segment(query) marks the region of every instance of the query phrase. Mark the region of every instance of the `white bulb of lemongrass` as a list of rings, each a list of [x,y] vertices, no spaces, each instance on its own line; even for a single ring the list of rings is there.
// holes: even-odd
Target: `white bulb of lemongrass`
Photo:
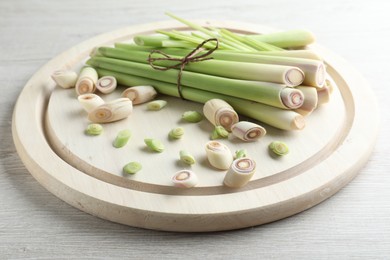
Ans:
[[[245,121],[240,121],[232,126],[232,131],[233,135],[244,141],[254,141],[266,135],[266,129],[263,127],[257,124],[251,122]]]
[[[81,69],[78,79],[75,86],[76,92],[79,95],[87,93],[92,93],[94,92],[96,88],[96,84],[98,79],[98,75],[95,69],[91,67],[87,66]]]
[[[206,155],[209,162],[212,166],[218,169],[225,170],[229,169],[230,166],[233,160],[233,156],[231,152],[227,146],[217,141],[211,141],[206,144]]]
[[[140,104],[153,100],[157,95],[157,93],[155,89],[151,86],[136,86],[125,89],[124,92],[123,90],[122,97],[128,98],[132,101],[134,105]]]
[[[225,101],[220,99],[211,99],[204,104],[203,109],[203,113],[205,116],[213,125],[218,126],[223,126],[226,130],[231,131],[231,126],[239,121],[238,113],[237,115],[236,111]]]
[[[241,158],[234,160],[226,174],[223,183],[227,186],[233,188],[238,188],[242,187],[248,183],[254,174],[256,169],[256,165],[255,161],[249,158]]]
[[[116,77],[108,76],[104,76],[97,80],[96,87],[101,93],[106,94],[112,93],[116,88],[117,86],[117,82],[115,78]]]
[[[295,87],[300,90],[304,95],[304,101],[302,105],[297,109],[295,109],[296,112],[304,116],[306,116],[310,114],[316,109],[318,102],[317,88],[313,87],[301,86]]]
[[[89,112],[88,117],[89,120],[95,123],[107,123],[116,121],[127,118],[132,112],[133,108],[131,100],[127,98],[121,98],[108,102],[100,106]]]
[[[78,77],[77,73],[73,71],[65,70],[56,70],[51,76],[51,78],[55,81],[57,85],[63,88],[71,88],[75,87]]]
[[[323,88],[319,89],[317,89],[318,105],[318,106],[329,102],[329,101],[334,89],[334,83],[328,79],[325,80],[325,85]]]
[[[284,88],[280,93],[280,95],[282,102],[286,107],[292,109],[296,109],[303,105],[304,99],[304,94],[299,89],[295,88]]]
[[[88,94],[83,94],[78,96],[78,100],[80,104],[81,104],[85,111],[90,112],[101,105],[102,105],[105,103],[103,99],[99,96],[95,94],[91,93],[86,93]]]
[[[174,186],[182,188],[190,188],[196,186],[198,183],[198,178],[196,174],[192,171],[188,170],[183,170],[176,172],[172,178],[172,183],[173,181]]]

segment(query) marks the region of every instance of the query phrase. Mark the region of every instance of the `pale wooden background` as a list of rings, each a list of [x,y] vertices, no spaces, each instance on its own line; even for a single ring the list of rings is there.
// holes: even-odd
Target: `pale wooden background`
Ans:
[[[1,132],[0,147],[0,259],[30,258],[35,259],[82,258],[93,259],[122,258],[147,259],[177,259],[187,255],[194,258],[233,259],[335,259],[390,259],[390,165],[389,160],[390,130],[388,97],[390,93],[389,53],[390,43],[390,1],[370,0],[290,1],[286,0],[258,1],[240,0],[187,1],[171,0],[160,1],[144,0],[98,1],[0,0],[0,113]],[[170,11],[186,18],[233,20],[256,23],[283,29],[308,28],[316,34],[319,42],[346,59],[370,82],[377,97],[382,114],[382,128],[377,145],[371,159],[355,180],[330,199],[311,209],[295,216],[270,224],[237,231],[205,234],[187,234],[159,232],[128,227],[104,221],[73,208],[49,193],[37,183],[24,167],[15,151],[11,136],[11,118],[14,104],[25,83],[39,67],[61,52],[80,42],[98,34],[129,25],[165,20],[164,11]]]

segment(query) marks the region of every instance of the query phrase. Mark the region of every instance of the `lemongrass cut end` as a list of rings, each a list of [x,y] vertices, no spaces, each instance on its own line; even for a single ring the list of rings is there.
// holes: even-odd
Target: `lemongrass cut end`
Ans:
[[[289,70],[288,70],[286,74],[285,75],[285,80],[288,86],[297,86],[301,84],[304,80],[305,79],[305,75],[303,71],[301,69],[297,68],[293,68]]]

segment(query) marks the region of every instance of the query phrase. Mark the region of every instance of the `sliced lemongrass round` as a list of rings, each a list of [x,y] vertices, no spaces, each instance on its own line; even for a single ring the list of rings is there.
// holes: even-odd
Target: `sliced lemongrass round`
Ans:
[[[65,70],[56,70],[51,76],[51,78],[55,81],[57,85],[63,88],[71,88],[75,87],[78,77],[77,73],[73,71]]]
[[[165,148],[162,142],[156,139],[149,138],[145,138],[147,139],[144,139],[144,143],[152,150],[159,153],[163,152]]]
[[[131,162],[127,164],[123,167],[123,171],[124,173],[132,175],[136,173],[142,169],[142,165],[138,162]]]
[[[318,99],[317,88],[314,87],[304,86],[295,87],[300,90],[304,95],[304,101],[302,105],[297,109],[294,111],[304,116],[306,116],[312,113],[316,108],[318,104]]]
[[[226,130],[231,131],[231,126],[239,121],[239,118],[237,114],[233,108],[225,101],[220,99],[211,99],[206,102],[203,107],[203,112],[205,116],[212,124],[216,126],[220,125],[224,127]]]
[[[283,104],[288,108],[292,109],[296,109],[300,107],[303,104],[304,100],[304,94],[299,90],[295,88],[285,88],[280,92],[280,96]]]
[[[173,129],[169,132],[169,137],[175,139],[180,139],[184,134],[184,128],[180,127],[177,127]]]
[[[101,93],[106,94],[112,93],[116,88],[117,86],[117,81],[115,77],[111,76],[104,76],[97,80],[96,87]]]
[[[154,100],[147,103],[147,109],[149,110],[156,111],[160,110],[166,106],[167,105],[167,101],[163,100]]]
[[[194,123],[201,122],[199,121],[203,120],[203,115],[200,113],[196,111],[187,111],[182,114],[182,119],[188,122]]]
[[[245,149],[240,149],[236,151],[235,154],[235,159],[239,159],[242,158],[247,157],[247,150]]]
[[[121,98],[108,102],[92,110],[88,115],[88,119],[93,122],[98,123],[107,123],[116,121],[124,119],[131,115],[133,109],[132,102],[127,98]]]
[[[92,136],[100,135],[103,131],[103,126],[99,124],[93,123],[91,124],[89,124],[86,129],[85,132],[88,135],[94,135]]]
[[[213,140],[223,138],[227,138],[229,135],[229,133],[223,126],[219,125],[217,127],[216,125],[211,135],[211,139]]]
[[[75,86],[76,92],[79,95],[87,93],[92,93],[94,92],[96,88],[96,84],[98,79],[98,75],[95,69],[91,67],[87,66],[81,69],[80,73]]]
[[[255,161],[249,158],[240,158],[235,160],[234,160],[231,165],[225,176],[223,183],[227,186],[233,188],[238,188],[242,187],[248,183],[254,174],[256,169],[256,165]]]
[[[131,137],[131,131],[128,129],[123,130],[119,131],[114,141],[113,142],[113,146],[116,148],[120,148],[126,145]]]
[[[86,93],[88,94],[83,94],[78,96],[78,100],[81,105],[83,106],[84,110],[88,112],[88,113],[105,103],[103,99],[99,96],[95,94],[91,93]]]
[[[240,121],[232,126],[232,131],[233,135],[244,141],[254,141],[266,135],[266,129],[263,127],[257,124],[251,122],[245,121]]]
[[[122,92],[122,97],[126,97],[132,100],[133,104],[135,105],[144,103],[152,100],[156,97],[157,93],[155,89],[151,86],[136,86],[128,88]]]
[[[274,141],[270,143],[269,148],[274,154],[281,156],[285,155],[289,153],[289,149],[286,143],[279,141]]]
[[[286,85],[289,86],[296,86],[300,85],[303,81],[305,77],[305,75],[302,70],[296,67],[293,67],[293,68],[289,70],[285,73],[285,77]]]
[[[198,183],[198,178],[196,174],[192,171],[188,170],[182,170],[175,173],[172,178],[173,185],[177,187],[186,188],[190,188],[196,186]]]
[[[188,152],[184,150],[181,150],[179,154],[180,156],[180,161],[181,161],[186,164],[191,165],[196,163],[196,161],[194,157]]]
[[[206,144],[206,155],[209,162],[212,166],[218,169],[225,170],[229,168],[233,160],[233,157],[231,152],[227,146],[217,141],[211,141]]]

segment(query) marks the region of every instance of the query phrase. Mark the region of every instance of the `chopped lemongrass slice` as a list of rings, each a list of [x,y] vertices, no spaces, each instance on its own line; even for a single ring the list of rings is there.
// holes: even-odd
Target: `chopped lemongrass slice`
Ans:
[[[194,157],[189,153],[187,151],[181,150],[179,154],[180,156],[180,160],[186,164],[191,165],[196,163],[196,161]]]
[[[114,100],[105,104],[101,105],[89,112],[88,117],[89,120],[96,123],[107,123],[116,121],[121,120],[128,117],[132,112],[133,107],[132,106],[132,101],[127,98],[120,98],[115,100]]]
[[[147,139],[144,139],[145,144],[152,150],[159,153],[163,152],[164,148],[164,146],[162,142],[156,139],[149,138],[145,138]]]
[[[249,158],[241,158],[234,160],[225,176],[224,181],[223,181],[226,186],[233,188],[239,188],[247,184],[254,174],[255,173],[256,165],[255,161]]]
[[[180,127],[179,127],[172,129],[169,133],[169,137],[175,139],[180,139],[184,134],[184,128]]]
[[[212,140],[222,138],[227,138],[229,134],[229,132],[222,126],[218,125],[217,127],[216,125],[211,135],[211,138]]]
[[[262,137],[266,134],[266,129],[263,127],[254,123],[245,121],[240,121],[232,126],[232,131],[233,135],[244,141],[254,141]]]
[[[134,174],[141,170],[142,169],[142,165],[140,163],[136,162],[131,162],[127,164],[123,167],[123,172],[129,174],[133,175]]]
[[[187,111],[182,114],[182,119],[188,122],[195,123],[199,122],[203,119],[203,115],[200,113],[196,111]]]
[[[116,89],[117,85],[117,81],[116,81],[115,77],[111,76],[104,76],[98,80],[96,84],[96,88],[102,93],[107,94],[112,92]]]
[[[231,152],[227,146],[217,141],[211,141],[206,144],[206,155],[210,164],[217,169],[226,170],[229,168],[233,160],[233,157]]]
[[[131,131],[127,129],[123,130],[121,130],[117,135],[113,143],[113,146],[117,148],[120,148],[126,145],[129,140],[131,136]]]
[[[153,101],[152,101],[148,103],[147,104],[147,109],[150,110],[155,111],[160,110],[167,105],[167,101],[163,100],[155,100]]]
[[[236,151],[235,154],[235,159],[239,159],[242,158],[247,157],[247,151],[244,149],[240,149]]]
[[[152,100],[156,97],[157,93],[155,89],[151,86],[136,86],[128,88],[122,93],[122,97],[126,97],[130,99],[133,103],[135,105],[144,103]]]
[[[87,135],[91,135],[95,136],[96,135],[100,135],[103,131],[103,126],[99,124],[93,123],[91,124],[89,124],[86,129],[85,132]]]
[[[289,149],[286,143],[279,141],[274,141],[270,143],[269,148],[274,154],[281,156],[288,154],[289,150]]]
[[[98,75],[95,69],[91,67],[87,66],[81,69],[80,73],[75,86],[76,93],[79,95],[87,93],[92,93],[94,92],[96,88],[96,84],[98,79]]]
[[[57,84],[58,85],[63,88],[70,88],[75,87],[76,81],[77,83],[78,76],[76,72],[72,71],[60,70],[56,70],[51,76],[52,78]]]
[[[203,107],[203,112],[205,116],[212,124],[216,126],[220,125],[224,127],[227,131],[231,131],[231,126],[239,121],[239,118],[237,114],[233,108],[225,101],[220,99],[211,99],[206,102]]]
[[[90,112],[96,108],[104,104],[105,103],[103,99],[99,96],[95,94],[91,93],[86,93],[88,94],[83,94],[78,96],[78,100],[79,102],[83,107],[85,111]]]
[[[182,170],[177,172],[176,172],[172,178],[172,183],[173,181],[174,186],[184,188],[190,188],[196,186],[198,183],[198,179],[195,173],[189,170]]]

